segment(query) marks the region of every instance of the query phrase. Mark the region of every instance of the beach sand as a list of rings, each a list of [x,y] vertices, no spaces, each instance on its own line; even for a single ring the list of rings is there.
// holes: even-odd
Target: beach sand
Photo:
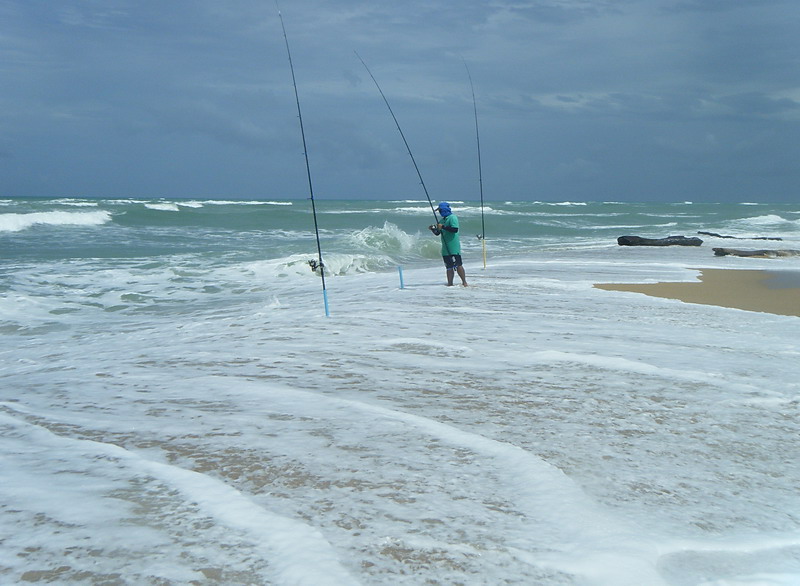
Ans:
[[[594,284],[596,288],[614,291],[636,292],[656,297],[675,299],[690,303],[721,306],[751,311],[771,313],[781,315],[800,316],[800,272],[790,271],[712,269],[705,268],[700,270],[699,282],[664,282],[648,284],[624,284],[612,283]]]

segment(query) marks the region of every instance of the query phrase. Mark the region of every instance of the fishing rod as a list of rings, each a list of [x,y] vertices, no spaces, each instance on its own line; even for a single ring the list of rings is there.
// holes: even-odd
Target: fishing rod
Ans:
[[[290,67],[302,140],[307,176],[316,240],[318,259],[309,261],[310,266],[313,271],[319,270],[321,278],[324,307],[326,316],[330,316],[325,279],[325,267],[323,261],[315,203],[313,190],[313,186],[303,122],[296,79],[287,35],[284,23],[280,9],[276,0],[276,7],[281,24]]]
[[[486,250],[485,229],[484,206],[484,200],[482,176],[480,141],[476,101],[474,87],[469,68],[465,59],[464,63],[468,76],[472,95],[474,114],[477,149],[477,156],[480,194],[481,214],[481,233],[478,237],[482,244],[483,260],[483,268],[486,269]]]
[[[409,145],[396,117],[388,101],[376,79],[364,61],[358,53],[354,51],[356,55],[359,59],[372,79],[376,86],[392,117],[406,147],[408,153],[411,159],[419,179],[434,216],[435,222],[438,226],[439,219],[427,189],[418,166]]]

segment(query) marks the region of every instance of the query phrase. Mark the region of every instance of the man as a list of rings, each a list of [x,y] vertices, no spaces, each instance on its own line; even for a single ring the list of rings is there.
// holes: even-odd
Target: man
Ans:
[[[430,226],[429,227],[433,234],[441,236],[442,246],[441,252],[446,267],[447,285],[452,287],[454,279],[454,273],[457,272],[461,280],[463,287],[467,286],[465,271],[462,264],[460,240],[458,232],[459,228],[458,219],[451,209],[449,203],[442,201],[436,209],[442,217],[441,222]]]

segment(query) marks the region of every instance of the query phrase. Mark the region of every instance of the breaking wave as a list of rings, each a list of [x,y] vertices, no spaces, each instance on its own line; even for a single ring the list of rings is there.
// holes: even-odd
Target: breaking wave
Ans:
[[[23,214],[16,213],[0,214],[0,232],[18,232],[39,225],[62,226],[97,226],[105,224],[111,221],[112,217],[110,212],[104,211],[82,212],[50,211],[52,212],[38,212]]]

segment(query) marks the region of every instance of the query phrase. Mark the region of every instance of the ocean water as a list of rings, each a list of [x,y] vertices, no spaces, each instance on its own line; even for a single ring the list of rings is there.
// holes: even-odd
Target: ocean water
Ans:
[[[0,199],[0,584],[81,584],[470,585],[733,586],[800,585],[800,319],[596,289],[594,282],[696,281],[699,268],[768,269],[791,276],[800,270],[800,257],[765,259],[714,256],[711,247],[800,249],[800,204],[678,204],[486,202],[483,232],[479,203],[451,202],[460,220],[469,288],[446,287],[437,240],[425,229],[434,219],[427,201],[316,201],[331,316],[325,317],[320,277],[308,265],[317,256],[310,202],[137,199]],[[695,236],[699,230],[739,237],[739,241],[705,236],[701,247],[618,247],[616,236]]]

